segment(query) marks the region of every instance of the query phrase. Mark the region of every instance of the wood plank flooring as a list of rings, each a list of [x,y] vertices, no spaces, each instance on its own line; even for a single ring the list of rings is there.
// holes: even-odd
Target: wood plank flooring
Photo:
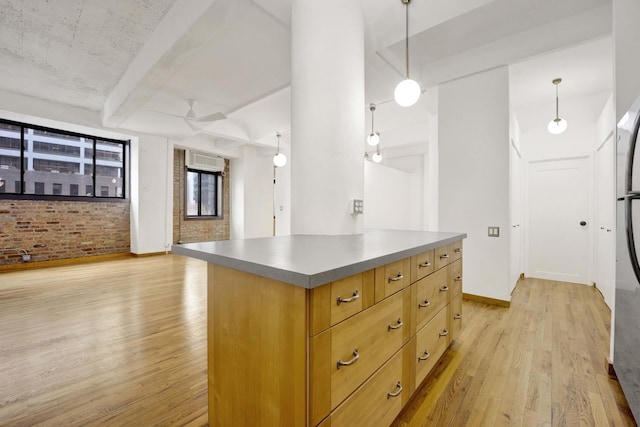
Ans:
[[[463,331],[431,375],[416,392],[412,400],[394,423],[394,427],[415,426],[636,426],[618,382],[609,378],[605,369],[605,358],[609,353],[610,312],[595,288],[582,285],[525,278],[519,282],[512,296],[511,308],[505,308],[465,300],[463,307]]]
[[[128,259],[26,271],[0,273],[0,426],[106,425],[149,426],[207,425],[206,323],[206,263],[171,255]],[[601,425],[635,426],[617,381],[608,378],[603,365],[609,344],[609,312],[596,291],[586,286],[528,279],[518,283],[510,309],[464,301],[464,329],[455,343],[395,422],[394,426],[533,425]]]

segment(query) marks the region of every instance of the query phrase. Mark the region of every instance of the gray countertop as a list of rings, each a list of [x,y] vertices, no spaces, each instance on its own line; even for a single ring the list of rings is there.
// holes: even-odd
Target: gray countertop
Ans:
[[[173,253],[203,260],[212,263],[307,288],[312,288],[389,263],[465,238],[467,233],[413,231],[397,230],[367,230],[363,233],[352,235],[300,235],[182,244],[171,247]]]

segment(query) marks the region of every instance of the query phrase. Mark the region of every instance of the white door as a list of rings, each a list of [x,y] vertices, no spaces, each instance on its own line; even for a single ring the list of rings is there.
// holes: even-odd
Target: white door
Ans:
[[[589,222],[589,189],[588,158],[547,161],[530,163],[529,173],[528,214],[529,266],[527,275],[531,277],[587,284],[588,280],[589,244],[589,230],[592,226]]]
[[[522,264],[522,253],[521,238],[523,226],[521,228],[522,180],[522,161],[519,151],[514,147],[513,142],[510,146],[510,224],[510,276],[509,291],[512,292],[515,287],[521,273],[523,273]]]
[[[614,151],[615,147],[614,138],[610,137],[603,144],[596,153],[595,173],[596,199],[596,232],[595,281],[607,304],[612,308],[615,298],[615,180],[615,174],[614,167],[615,155]]]

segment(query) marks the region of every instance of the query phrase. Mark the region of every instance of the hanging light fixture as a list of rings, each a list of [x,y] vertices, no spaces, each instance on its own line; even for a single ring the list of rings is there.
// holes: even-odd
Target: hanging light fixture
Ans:
[[[397,104],[404,107],[408,107],[414,105],[418,100],[421,94],[421,89],[418,83],[414,80],[410,79],[409,74],[409,35],[408,31],[409,19],[409,14],[408,7],[412,0],[401,0],[406,9],[405,42],[406,74],[406,79],[400,82],[396,87],[394,93],[394,98]]]
[[[560,134],[564,132],[567,128],[568,124],[566,120],[559,117],[558,108],[559,101],[558,100],[558,86],[562,80],[561,78],[557,78],[552,81],[556,88],[556,114],[555,118],[550,121],[548,125],[548,131],[552,134]]]
[[[376,110],[375,104],[371,103],[369,108],[371,112],[371,132],[367,137],[367,141],[369,145],[374,146],[378,145],[380,141],[380,136],[379,132],[375,132],[374,127],[374,114],[375,108]]]
[[[382,160],[382,156],[379,149],[379,145],[376,146],[376,151],[372,156],[372,161],[376,163],[380,163]]]
[[[277,148],[277,152],[274,156],[273,158],[273,162],[276,167],[282,167],[286,165],[287,161],[287,159],[285,155],[279,151],[280,142],[281,134],[278,132],[276,135],[278,142]]]

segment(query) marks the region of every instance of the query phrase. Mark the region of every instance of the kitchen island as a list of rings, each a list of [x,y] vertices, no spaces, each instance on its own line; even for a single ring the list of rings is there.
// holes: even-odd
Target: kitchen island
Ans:
[[[465,233],[377,230],[368,230],[361,234],[333,236],[305,235],[186,244],[173,246],[174,253],[208,261],[208,368],[209,424],[213,426],[240,425],[286,425],[297,426],[386,425],[390,424],[454,339],[462,324],[462,241]]]

